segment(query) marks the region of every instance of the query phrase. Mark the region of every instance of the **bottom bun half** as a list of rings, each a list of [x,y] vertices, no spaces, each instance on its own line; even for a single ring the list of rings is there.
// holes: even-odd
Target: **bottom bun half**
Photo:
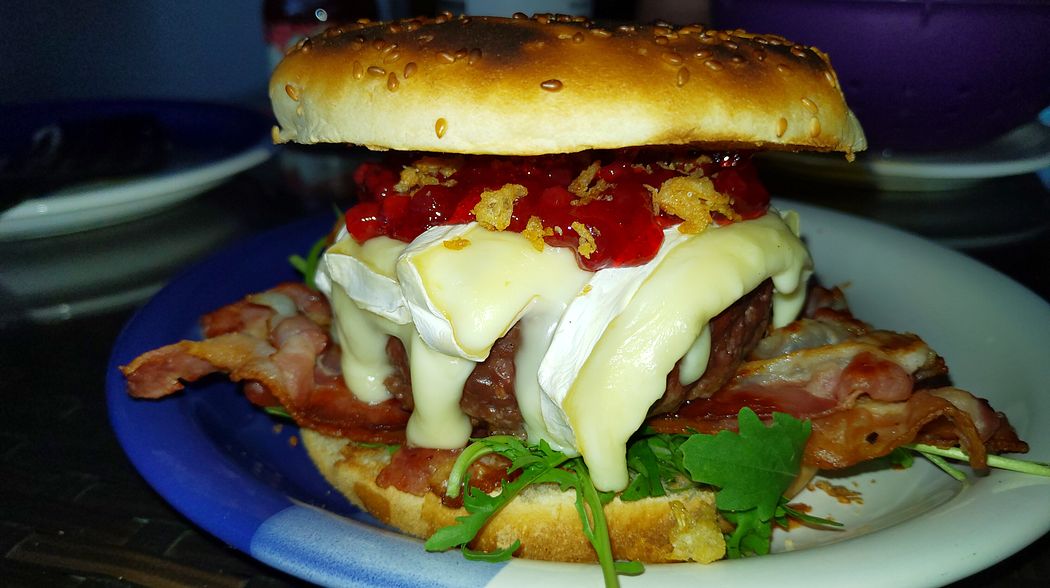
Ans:
[[[657,563],[685,561],[711,562],[725,557],[725,545],[714,504],[714,493],[704,489],[693,489],[662,497],[626,502],[616,498],[604,507],[615,559]],[[447,507],[432,493],[419,496],[375,484],[378,473],[390,462],[390,455],[384,448],[364,447],[304,429],[301,436],[310,457],[326,479],[353,503],[384,523],[416,537],[427,538],[439,528],[455,524],[457,517],[467,515],[466,510]],[[583,533],[573,490],[563,491],[551,483],[527,488],[490,520],[470,545],[474,549],[488,551],[505,548],[520,539],[522,545],[515,555],[522,558],[569,562],[593,562],[598,558]]]

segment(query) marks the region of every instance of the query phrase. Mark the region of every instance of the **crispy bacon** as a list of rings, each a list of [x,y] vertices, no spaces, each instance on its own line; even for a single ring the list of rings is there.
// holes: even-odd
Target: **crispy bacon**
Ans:
[[[807,445],[804,463],[823,469],[843,468],[886,454],[903,444],[919,441],[943,446],[961,444],[969,453],[974,468],[985,467],[986,443],[995,438],[994,450],[1027,451],[1027,446],[1018,439],[1003,415],[993,412],[986,402],[961,389],[946,387],[928,388],[926,384],[942,380],[948,375],[943,359],[916,335],[875,330],[851,315],[839,290],[816,289],[804,317],[770,334],[756,348],[749,361],[742,365],[731,382],[707,398],[699,398],[683,404],[674,415],[652,419],[649,424],[660,432],[698,431],[708,433],[735,428],[737,412],[747,405],[763,418],[779,412],[811,420],[814,431]]]
[[[371,405],[358,400],[346,387],[337,362],[338,346],[333,343],[326,327],[331,322],[331,312],[324,298],[300,284],[288,283],[224,307],[204,317],[201,322],[207,339],[200,341],[181,341],[144,354],[122,368],[132,397],[159,398],[183,389],[184,382],[191,382],[213,372],[226,372],[231,380],[245,383],[246,396],[253,402],[263,406],[282,405],[300,425],[332,435],[347,437],[359,441],[399,443],[404,441],[404,430],[409,414],[395,399]]]

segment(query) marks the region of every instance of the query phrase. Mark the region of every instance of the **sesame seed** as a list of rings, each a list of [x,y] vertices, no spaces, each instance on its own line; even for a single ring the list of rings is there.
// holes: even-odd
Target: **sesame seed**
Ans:
[[[668,37],[664,36],[659,36],[655,37],[654,42],[658,45],[664,46],[668,45],[670,41],[669,41]]]
[[[430,42],[434,39],[434,36],[430,34],[423,34],[418,37],[417,40],[420,44],[426,44]]]
[[[747,60],[743,56],[739,55],[735,55],[731,57],[731,62],[735,65],[743,65],[747,63]]]
[[[816,117],[812,117],[810,121],[810,136],[815,138],[820,135],[821,130],[821,126],[819,121]]]
[[[294,101],[299,101],[299,94],[297,90],[290,84],[286,84],[285,87],[286,94]]]
[[[417,64],[414,62],[409,62],[404,66],[403,77],[405,79],[407,79],[413,75],[417,70]]]
[[[372,46],[375,51],[381,51],[389,45],[384,39],[378,38],[372,42]]]
[[[540,87],[545,90],[551,92],[558,92],[563,88],[563,84],[560,80],[556,79],[549,79],[540,83]]]
[[[591,33],[597,36],[605,38],[611,36],[611,32],[607,30],[600,28],[593,28],[595,29],[590,29]]]
[[[585,40],[585,36],[580,32],[576,32],[572,37],[573,42],[579,44],[577,43],[581,43]]]
[[[468,64],[472,65],[482,58],[482,52],[480,48],[475,48],[470,50],[468,54],[467,59]]]
[[[455,53],[455,59],[457,60],[465,58],[468,56],[469,52],[466,48],[459,48]]]
[[[402,26],[398,23],[394,22],[389,25],[388,30],[391,33],[395,34],[400,32],[403,30]]]
[[[807,52],[806,52],[805,48],[799,45],[793,45],[790,50],[792,54],[799,58],[803,58],[807,56]]]
[[[830,70],[825,70],[824,75],[829,84],[833,87],[838,87],[834,76]]]
[[[688,83],[690,76],[689,70],[685,67],[680,67],[677,73],[676,82],[678,87],[681,87]]]
[[[515,12],[512,16],[513,19],[528,19],[528,15],[524,13],[520,12]]]
[[[782,74],[787,74],[791,71],[789,67],[783,64],[778,64],[776,67],[777,71]]]
[[[718,61],[713,59],[708,60],[703,63],[709,68],[714,71],[719,71],[723,69],[722,63]]]
[[[390,72],[387,79],[387,89],[392,92],[397,90],[399,87],[399,82],[396,73]]]
[[[456,61],[455,55],[447,51],[442,51],[437,54],[441,59],[448,63],[452,63]]]
[[[471,18],[464,15],[462,16],[461,16],[459,20],[461,24],[465,25],[470,23],[471,19]]]
[[[446,119],[442,118],[437,118],[435,125],[435,130],[437,138],[440,139],[446,134],[448,126]]]
[[[727,48],[731,50],[736,50],[740,47],[739,46],[736,42],[732,41],[726,41],[723,45]]]
[[[661,59],[666,63],[673,65],[681,65],[684,61],[682,56],[672,51],[668,51],[661,54]]]
[[[387,72],[384,68],[377,66],[370,66],[367,68],[367,72],[372,75],[379,76],[385,76]]]
[[[386,64],[393,63],[399,60],[401,56],[400,52],[395,50],[389,53],[384,57],[383,62]]]
[[[361,63],[355,60],[353,63],[352,70],[354,79],[360,80],[364,75],[364,69]]]
[[[779,138],[783,136],[787,129],[788,123],[786,118],[782,117],[777,120],[776,135]]]
[[[802,104],[811,114],[816,115],[818,111],[817,105],[809,98],[804,97],[800,99]]]
[[[699,59],[705,59],[709,58],[712,54],[710,50],[706,49],[702,49],[695,52],[694,56]]]

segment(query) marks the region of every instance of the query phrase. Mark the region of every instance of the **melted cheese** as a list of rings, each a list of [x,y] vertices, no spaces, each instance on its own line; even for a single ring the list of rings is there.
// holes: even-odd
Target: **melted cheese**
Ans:
[[[389,397],[381,383],[393,369],[385,353],[386,336],[399,337],[408,353],[416,407],[406,430],[410,445],[444,448],[462,447],[468,440],[471,423],[458,407],[463,385],[476,363],[485,360],[494,342],[519,323],[523,338],[515,359],[515,390],[530,441],[545,440],[564,452],[583,455],[600,490],[619,490],[626,486],[625,443],[643,420],[649,406],[662,396],[668,372],[682,358],[681,378],[686,384],[698,380],[706,366],[710,347],[709,320],[767,278],[774,278],[774,325],[790,323],[801,308],[810,259],[797,236],[797,217],[771,212],[763,217],[686,236],[670,228],[656,258],[643,266],[588,272],[579,268],[570,249],[551,247],[538,250],[519,233],[490,231],[473,224],[435,227],[409,245],[381,237],[360,245],[345,236],[325,254],[317,282],[333,301],[337,333],[344,348],[344,373],[349,387],[363,400],[377,402]],[[461,247],[444,246],[448,242],[467,243]]]
[[[803,289],[802,281],[810,259],[803,245],[778,215],[770,214],[752,221],[735,223],[698,234],[675,247],[634,295],[629,305],[609,325],[581,369],[562,403],[565,419],[575,434],[575,445],[588,464],[595,486],[602,490],[621,489],[627,486],[626,441],[641,426],[649,407],[664,394],[667,374],[694,343],[709,320],[771,276],[777,292],[793,292]],[[775,315],[791,308],[785,302],[774,308]],[[775,317],[773,322],[784,321],[784,316]]]

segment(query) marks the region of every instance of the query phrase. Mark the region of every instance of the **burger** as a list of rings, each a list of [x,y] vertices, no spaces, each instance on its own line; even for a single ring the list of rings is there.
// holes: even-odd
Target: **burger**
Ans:
[[[276,68],[270,86],[277,142],[352,144],[381,153],[354,172],[358,192],[309,275],[316,287],[284,283],[203,317],[203,341],[183,341],[145,354],[123,368],[133,396],[161,397],[210,372],[225,371],[255,404],[285,413],[299,423],[309,456],[332,485],[382,522],[427,540],[428,550],[462,546],[470,555],[602,562],[612,574],[633,570],[623,562],[709,561],[768,548],[769,527],[777,520],[798,515],[782,499],[817,470],[847,467],[915,441],[964,447],[974,465],[983,466],[986,451],[1024,450],[1004,417],[967,392],[946,385],[944,361],[917,336],[878,330],[852,316],[839,289],[807,288],[813,269],[794,214],[773,208],[750,159],[759,150],[840,151],[848,158],[865,147],[864,133],[848,107],[827,55],[777,36],[664,24],[608,26],[577,17],[546,15],[488,18],[443,16],[339,26],[299,42]]]

